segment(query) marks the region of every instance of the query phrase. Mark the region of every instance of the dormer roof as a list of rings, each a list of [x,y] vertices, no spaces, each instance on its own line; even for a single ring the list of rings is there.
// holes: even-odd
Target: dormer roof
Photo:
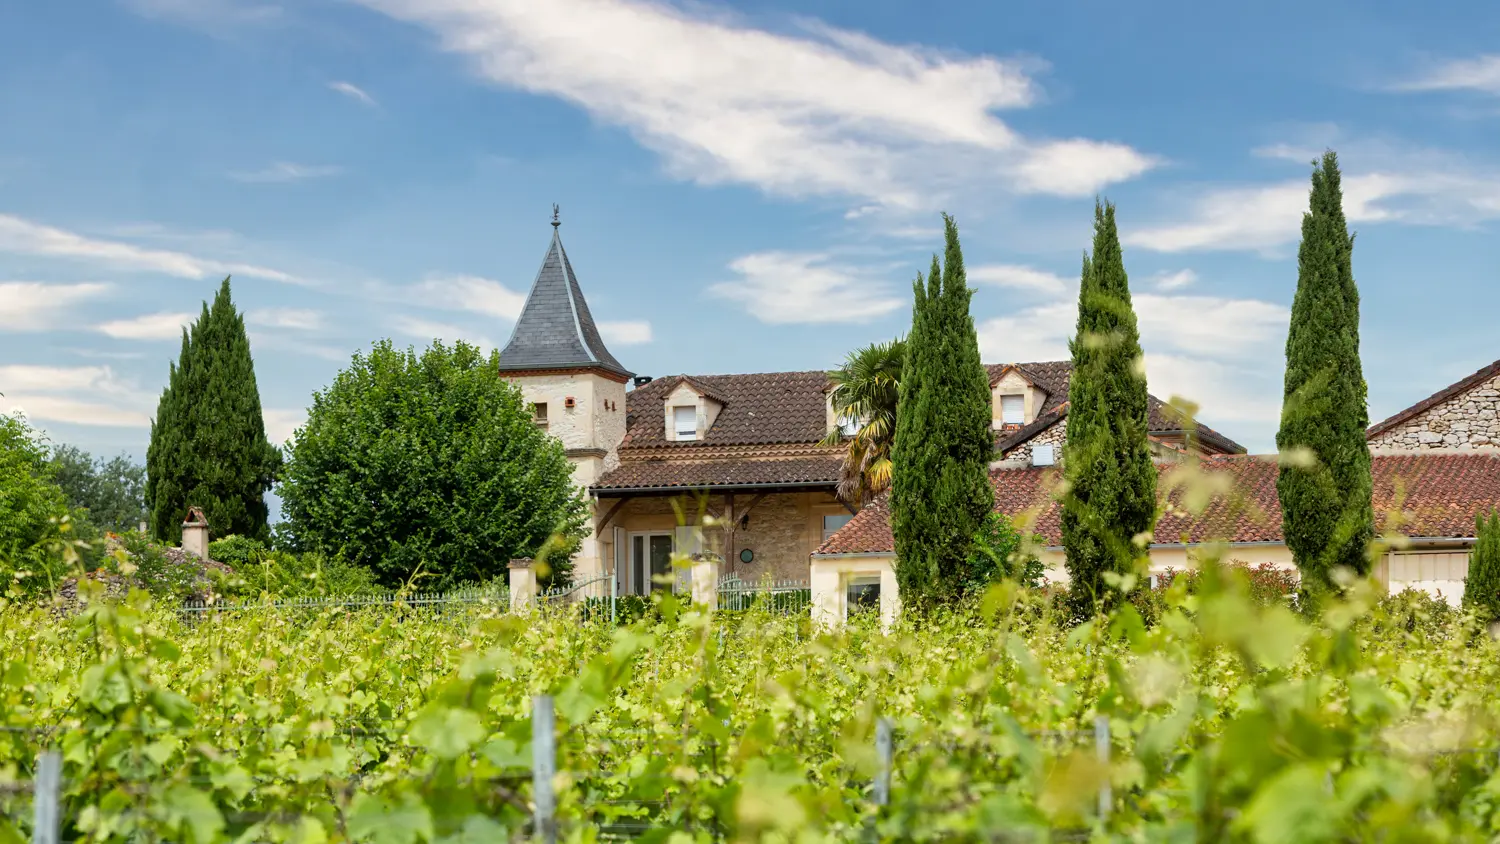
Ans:
[[[554,234],[509,340],[501,353],[499,369],[503,372],[551,370],[599,369],[623,378],[632,376],[605,347],[560,239],[558,224],[554,221]]]

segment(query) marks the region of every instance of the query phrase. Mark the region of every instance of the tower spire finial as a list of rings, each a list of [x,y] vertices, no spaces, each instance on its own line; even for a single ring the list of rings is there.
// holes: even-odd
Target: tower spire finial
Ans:
[[[555,202],[552,207],[553,212],[552,217],[552,225],[555,229],[560,226],[559,213],[559,206]]]

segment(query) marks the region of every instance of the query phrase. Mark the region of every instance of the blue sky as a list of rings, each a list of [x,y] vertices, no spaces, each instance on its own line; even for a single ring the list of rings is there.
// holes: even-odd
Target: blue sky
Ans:
[[[179,329],[227,273],[249,321],[269,430],[280,441],[352,352],[381,337],[422,345],[435,336],[502,346],[548,242],[551,203],[561,204],[564,242],[614,354],[636,372],[654,375],[829,368],[851,347],[905,331],[910,281],[940,245],[940,210],[958,217],[984,354],[992,362],[1065,357],[1078,269],[1097,193],[1116,201],[1154,393],[1197,400],[1204,420],[1259,451],[1273,448],[1298,228],[1311,159],[1327,146],[1340,151],[1363,305],[1363,352],[1375,420],[1500,357],[1493,331],[1500,195],[1500,10],[1478,0],[1428,7],[1392,2],[1133,3],[660,2],[593,0],[82,0],[0,4],[0,410],[22,409],[54,438],[99,452],[144,455],[150,417],[179,344]]]

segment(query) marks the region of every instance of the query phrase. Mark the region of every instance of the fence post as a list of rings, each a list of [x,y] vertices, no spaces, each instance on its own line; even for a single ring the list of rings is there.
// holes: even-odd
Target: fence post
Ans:
[[[718,591],[720,571],[720,562],[718,556],[710,552],[693,554],[690,572],[690,586],[693,603],[703,605],[711,615],[718,609]]]
[[[1107,716],[1099,715],[1095,719],[1095,740],[1097,757],[1105,772],[1105,777],[1100,787],[1098,798],[1098,809],[1101,820],[1108,820],[1112,803],[1112,787],[1109,775],[1111,745],[1109,722]]]
[[[509,560],[508,575],[510,590],[511,611],[519,613],[529,609],[537,594],[537,580],[535,570],[531,567],[532,561],[529,557]]]
[[[539,695],[533,698],[532,722],[533,760],[534,839],[549,844],[556,844],[556,802],[553,787],[556,767],[554,701],[550,695]]]
[[[874,786],[874,801],[877,807],[889,806],[892,767],[893,763],[893,726],[890,718],[880,717],[876,723],[876,738],[877,771]]]
[[[60,798],[62,759],[57,751],[45,751],[38,756],[33,785],[34,821],[33,844],[58,844],[60,831]]]

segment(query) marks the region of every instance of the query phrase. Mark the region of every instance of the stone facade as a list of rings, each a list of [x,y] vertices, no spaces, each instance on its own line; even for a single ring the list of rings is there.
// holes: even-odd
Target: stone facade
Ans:
[[[1370,438],[1369,445],[1375,453],[1390,453],[1451,450],[1483,451],[1500,449],[1500,375],[1480,383],[1428,409],[1392,428]]]
[[[1053,447],[1053,463],[1060,463],[1064,443],[1066,439],[1066,418],[1064,417],[1025,442],[1017,445],[1003,452],[1000,460],[992,463],[992,467],[1015,468],[1023,468],[1032,466],[1032,448],[1038,445],[1049,445]]]

